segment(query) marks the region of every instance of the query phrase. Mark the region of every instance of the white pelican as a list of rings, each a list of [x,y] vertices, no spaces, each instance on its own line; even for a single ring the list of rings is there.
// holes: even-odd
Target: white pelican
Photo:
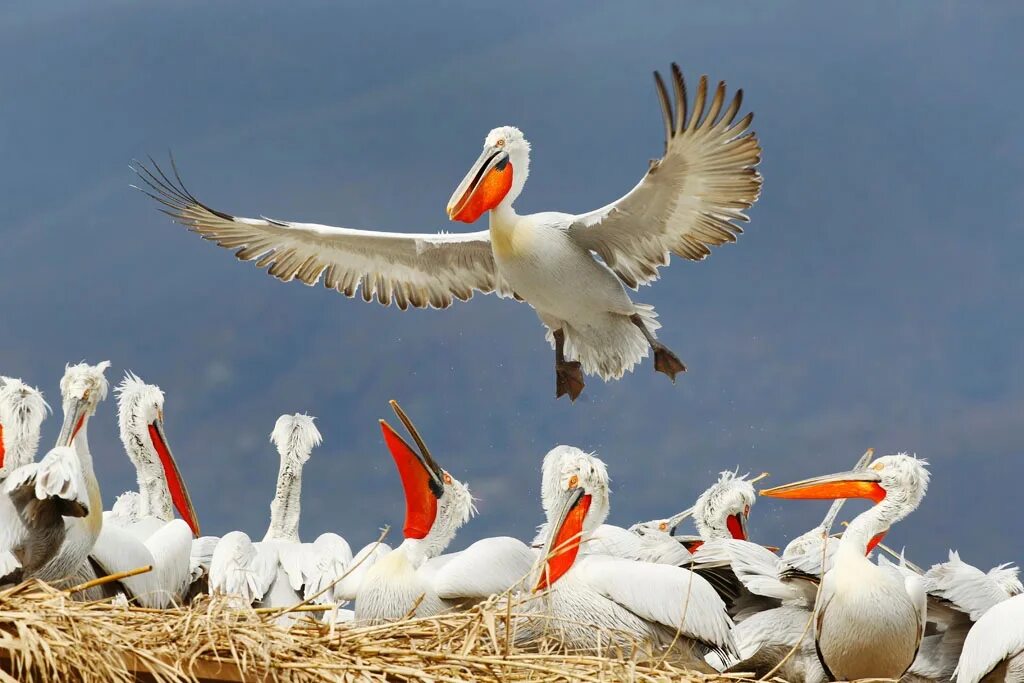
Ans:
[[[406,500],[406,511],[402,543],[392,551],[379,557],[372,566],[365,570],[358,581],[345,581],[342,598],[355,600],[355,619],[359,622],[374,624],[398,620],[408,615],[427,616],[442,613],[506,590],[528,576],[536,554],[520,541],[506,537],[486,538],[459,552],[441,555],[460,528],[476,510],[469,489],[435,462],[415,426],[395,401],[391,406],[417,445],[414,449],[384,420],[380,421],[385,441],[398,469]]]
[[[64,421],[55,447],[40,462],[25,464],[10,474],[4,484],[4,490],[11,498],[21,517],[29,522],[31,539],[26,544],[34,546],[33,553],[39,556],[50,555],[50,559],[34,570],[24,572],[25,577],[31,576],[53,583],[69,578],[82,567],[101,530],[103,517],[101,494],[95,475],[87,436],[89,420],[100,402],[106,398],[108,386],[104,373],[111,363],[105,361],[93,366],[83,363],[67,367],[60,383]],[[24,557],[21,564],[27,567]]]
[[[997,604],[983,614],[967,635],[955,672],[956,683],[1018,683],[1024,680],[1024,595],[1018,595]]]
[[[875,536],[915,510],[926,492],[929,476],[924,462],[905,454],[878,457],[868,468],[814,478],[762,491],[763,496],[809,499],[868,498],[877,504],[853,519],[842,536],[831,567],[824,575],[815,615],[815,642],[822,665],[831,680],[852,680],[862,678],[901,678],[914,661],[924,633],[926,606],[925,588],[919,577],[902,576],[879,567],[865,557],[868,545]]]
[[[22,466],[33,462],[38,448],[41,426],[49,410],[41,392],[17,379],[0,376],[0,484],[4,481],[10,473]],[[0,495],[0,583],[18,582],[24,573],[20,556],[24,557],[26,550],[23,545],[31,536],[29,528],[21,518],[12,500],[6,495]],[[29,572],[48,560],[49,556],[37,557],[30,561]],[[54,552],[57,548],[51,544],[44,547]]]
[[[957,552],[950,551],[948,561],[934,565],[924,573],[923,579],[928,595],[928,622],[936,625],[935,632],[925,636],[918,654],[905,679],[909,683],[916,681],[951,681],[969,632],[975,623],[992,607],[1024,591],[1024,587],[1018,577],[1018,567],[1002,564],[985,572],[963,561]]]
[[[245,604],[259,603],[263,607],[289,607],[302,601],[303,565],[306,551],[299,536],[302,470],[313,450],[323,440],[312,416],[301,414],[280,416],[270,436],[281,457],[275,496],[271,504],[270,524],[261,542],[253,543],[244,532],[234,531],[221,538],[213,551],[209,574],[209,590],[211,594],[228,595]],[[286,614],[279,622],[286,626],[295,617]],[[351,553],[344,544],[350,558]]]
[[[138,491],[120,496],[111,511],[104,513],[104,526],[89,556],[91,568],[103,576],[144,566],[153,566],[153,571],[124,579],[118,583],[127,595],[147,607],[165,607],[183,603],[190,583],[190,555],[193,537],[199,533],[198,520],[187,489],[168,443],[164,426],[164,395],[159,387],[147,383],[129,372],[116,389],[118,396],[120,438],[127,454],[136,469]],[[183,519],[174,519],[175,508]]]
[[[686,367],[654,334],[659,327],[653,307],[633,302],[622,285],[634,288],[655,281],[672,254],[698,261],[710,255],[709,247],[736,241],[747,209],[758,199],[762,180],[756,169],[762,151],[754,132],[747,133],[753,114],[737,119],[743,97],[740,90],[726,107],[725,83],[719,83],[709,103],[707,77],[701,78],[690,110],[681,70],[672,64],[672,96],[658,73],[654,73],[666,135],[664,156],[652,162],[645,176],[628,194],[601,208],[581,214],[549,212],[520,216],[512,208],[530,173],[530,144],[515,126],[495,127],[486,137],[482,152],[448,202],[449,219],[472,224],[487,211],[490,229],[471,233],[410,234],[367,231],[304,223],[236,217],[201,204],[183,185],[176,172],[173,180],[158,168],[136,167],[149,195],[166,206],[171,217],[205,238],[231,249],[240,260],[251,260],[282,281],[298,280],[312,287],[322,278],[325,286],[352,298],[360,288],[363,299],[387,305],[445,308],[455,299],[468,300],[476,290],[524,300],[536,309],[556,354],[556,397],[567,393],[574,401],[584,387],[583,372],[608,380],[620,378],[653,350],[655,369],[673,378]]]
[[[616,647],[658,652],[670,647],[671,658],[698,670],[711,672],[703,657],[710,651],[723,653],[732,652],[731,623],[722,600],[704,579],[680,567],[632,560],[595,553],[579,553],[581,544],[603,522],[609,511],[608,479],[605,466],[599,459],[578,449],[561,445],[545,456],[542,496],[548,519],[546,542],[538,566],[533,591],[540,594],[520,606],[532,615],[517,625],[516,642],[528,643],[546,634],[559,639],[570,652],[601,652]]]

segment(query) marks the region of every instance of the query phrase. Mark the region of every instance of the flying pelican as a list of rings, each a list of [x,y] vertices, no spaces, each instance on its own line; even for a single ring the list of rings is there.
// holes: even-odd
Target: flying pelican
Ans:
[[[166,607],[183,603],[190,583],[190,555],[193,537],[199,535],[199,523],[186,486],[168,443],[164,426],[164,395],[159,387],[144,382],[133,374],[128,373],[117,388],[120,438],[127,454],[136,469],[138,491],[119,496],[112,511],[104,513],[104,525],[90,554],[89,568],[99,575],[107,575],[143,566],[153,566],[153,571],[124,579],[108,588],[113,591],[120,589],[146,607]],[[174,519],[175,508],[183,519]]]
[[[33,462],[38,448],[41,426],[49,410],[41,392],[17,379],[0,376],[0,483],[7,479],[8,475],[22,466]],[[22,546],[31,536],[30,529],[21,518],[11,498],[6,495],[0,495],[0,583],[18,582],[24,573],[20,555],[23,559],[27,550]],[[47,561],[51,555],[33,558],[29,571]],[[48,549],[55,552],[56,548],[51,544]]]
[[[983,614],[968,634],[955,673],[956,683],[1014,683],[1024,680],[1024,595],[1018,595],[997,604]]]
[[[157,167],[135,166],[148,195],[166,206],[174,219],[205,238],[232,250],[239,260],[252,260],[282,282],[297,279],[311,287],[322,278],[325,286],[352,297],[361,289],[362,299],[388,305],[445,308],[455,299],[467,300],[477,291],[524,300],[536,310],[555,352],[556,398],[567,393],[573,401],[584,388],[584,373],[618,380],[653,350],[655,370],[674,379],[686,366],[654,335],[659,326],[653,307],[633,302],[622,285],[635,289],[656,280],[673,253],[689,260],[704,260],[712,247],[735,241],[747,210],[759,196],[762,180],[756,169],[762,151],[755,134],[748,131],[753,114],[737,119],[743,97],[740,90],[726,107],[726,84],[720,81],[708,104],[708,78],[701,78],[690,110],[681,70],[672,64],[672,96],[657,72],[655,82],[664,120],[665,148],[662,159],[652,161],[646,175],[629,193],[604,207],[578,215],[550,212],[519,216],[513,207],[530,173],[530,145],[520,130],[510,125],[493,129],[485,138],[483,151],[453,194],[446,209],[451,220],[470,223],[489,212],[489,229],[471,233],[410,234],[367,231],[304,223],[236,217],[204,205],[185,188],[175,170],[173,180]]]
[[[99,486],[95,476],[87,435],[89,420],[100,402],[106,398],[108,386],[104,373],[111,363],[105,361],[93,366],[83,363],[67,366],[60,383],[64,418],[56,446],[40,462],[23,465],[9,475],[3,489],[10,497],[21,518],[29,521],[30,531],[26,545],[34,546],[33,557],[50,557],[42,565],[23,572],[25,578],[31,576],[53,583],[67,579],[82,567],[100,532],[102,525],[102,503]],[[27,569],[28,565],[24,557],[21,564]]]
[[[540,594],[520,606],[532,615],[517,625],[516,642],[528,643],[546,634],[558,638],[569,651],[586,652],[606,651],[611,646],[662,651],[669,647],[674,660],[701,671],[713,671],[703,660],[707,651],[732,652],[731,623],[722,600],[704,579],[680,567],[625,559],[597,553],[579,553],[582,542],[603,522],[609,511],[607,468],[597,457],[563,445],[545,455],[542,500],[548,519],[546,543],[538,564],[532,592]]]
[[[270,507],[270,524],[261,542],[253,543],[244,532],[234,530],[220,539],[213,552],[209,573],[209,593],[228,595],[247,605],[257,602],[263,607],[289,607],[302,601],[303,565],[306,551],[299,536],[302,470],[314,448],[321,443],[322,437],[311,416],[298,414],[282,415],[277,421],[270,437],[281,457],[275,496]],[[278,621],[283,625],[290,623],[294,618],[290,613]],[[351,553],[346,542],[344,548],[350,560]]]
[[[875,536],[915,510],[926,492],[929,476],[924,462],[905,454],[878,457],[868,468],[814,478],[761,491],[762,495],[783,498],[819,499],[868,498],[877,504],[853,519],[842,536],[831,567],[824,576],[815,614],[815,642],[821,662],[830,680],[853,680],[863,678],[901,678],[914,661],[924,633],[926,606],[925,588],[919,577],[902,576],[879,567],[865,557],[868,545]]]
[[[475,510],[469,489],[437,464],[414,425],[397,403],[391,400],[391,407],[407,429],[417,448],[412,447],[383,419],[380,423],[385,442],[396,464],[406,498],[406,511],[402,543],[363,572],[359,581],[347,581],[342,597],[355,600],[355,621],[376,624],[398,620],[408,615],[427,616],[442,613],[507,590],[529,575],[536,554],[520,541],[507,537],[486,538],[459,552],[441,555],[462,525],[467,522]]]

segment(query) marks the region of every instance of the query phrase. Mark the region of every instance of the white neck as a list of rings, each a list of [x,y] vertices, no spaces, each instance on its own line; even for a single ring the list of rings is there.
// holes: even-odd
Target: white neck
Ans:
[[[265,536],[263,540],[285,540],[299,542],[298,526],[300,517],[301,483],[302,464],[290,458],[282,457],[277,482],[277,488],[275,497],[271,504],[271,521]]]
[[[872,538],[878,534],[887,530],[906,515],[892,499],[887,497],[871,508],[854,518],[843,533],[841,541],[842,545],[857,549],[861,555],[866,554],[868,545]]]
[[[170,521],[174,519],[173,503],[168,488],[168,482],[152,443],[152,439],[147,425],[140,426],[140,420],[132,419],[122,432],[122,442],[136,470],[137,483],[140,496],[138,513],[140,517],[154,517],[163,521]]]

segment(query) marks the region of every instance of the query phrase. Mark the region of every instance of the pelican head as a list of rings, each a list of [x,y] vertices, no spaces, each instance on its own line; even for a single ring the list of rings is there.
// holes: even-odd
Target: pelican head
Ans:
[[[926,493],[930,477],[926,461],[904,453],[879,457],[866,468],[817,477],[760,491],[762,495],[779,498],[800,499],[831,499],[864,498],[872,500],[876,505],[870,516],[862,515],[852,522],[844,537],[855,531],[859,534],[866,535],[865,544],[874,543],[894,524],[903,519],[917,508]]]
[[[41,425],[50,409],[39,390],[26,384],[19,379],[0,377],[0,479],[16,468],[32,462],[38,447]]]
[[[583,539],[599,527],[606,520],[609,510],[609,479],[605,464],[595,456],[574,447],[562,445],[552,449],[544,458],[542,469],[542,503],[547,514],[546,532],[542,531],[544,555],[540,560],[535,592],[550,587],[569,570],[574,563]]]
[[[123,380],[115,389],[118,399],[119,429],[121,439],[129,458],[136,467],[141,491],[155,485],[161,488],[165,484],[175,509],[192,530],[196,538],[200,534],[198,519],[188,491],[167,440],[164,425],[164,394],[158,386],[146,383],[134,373],[127,372]],[[147,516],[156,513],[162,518],[171,514],[168,506],[167,510],[140,509],[140,515]]]
[[[674,536],[676,530],[683,521],[694,514],[694,508],[691,507],[669,518],[653,520],[634,524],[628,530],[642,537],[669,537]]]
[[[84,363],[66,366],[65,372],[60,382],[64,420],[57,442],[57,446],[70,446],[85,424],[86,420],[95,413],[97,405],[106,398],[108,391],[108,383],[103,373],[110,367],[110,361],[104,361],[95,365]]]
[[[404,546],[417,548],[418,559],[425,560],[440,554],[453,539],[457,531],[475,512],[472,496],[467,486],[453,477],[434,460],[415,426],[396,402],[390,401],[391,407],[405,426],[417,447],[412,446],[385,421],[380,421],[385,442],[396,464],[405,493],[406,511],[403,533],[406,540]]]
[[[747,525],[750,509],[756,499],[756,495],[753,484],[745,476],[739,476],[734,472],[727,471],[720,473],[719,480],[700,495],[693,509],[694,523],[702,539],[730,538],[744,540],[748,539]]]
[[[486,136],[481,155],[471,167],[453,194],[447,206],[449,219],[467,223],[475,222],[483,213],[501,206],[510,207],[521,192],[528,176],[530,145],[518,128],[511,126],[504,126],[494,129]]]
[[[279,417],[270,436],[270,440],[276,447],[281,457],[283,462],[290,462],[300,466],[309,460],[313,448],[320,445],[322,437],[314,423],[314,417],[304,414],[297,413],[293,415],[283,415]]]

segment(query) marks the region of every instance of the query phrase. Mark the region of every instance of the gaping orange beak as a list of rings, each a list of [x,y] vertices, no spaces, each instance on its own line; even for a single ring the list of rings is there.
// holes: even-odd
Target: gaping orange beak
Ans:
[[[507,151],[491,147],[485,149],[456,189],[448,203],[447,212],[451,220],[469,223],[475,222],[483,213],[496,207],[504,198],[512,185],[513,169]]]
[[[169,448],[163,428],[162,422],[159,418],[148,426],[151,442],[160,460],[173,504],[181,517],[188,524],[195,538],[200,537],[200,529],[198,519],[188,491],[172,453]]]
[[[747,522],[748,512],[742,512],[727,516],[726,522],[727,527],[733,539],[744,540],[748,540]]]
[[[412,423],[395,401],[391,401],[391,406],[408,430],[420,449],[414,450],[385,420],[379,420],[385,442],[396,464],[405,494],[406,512],[403,533],[405,538],[414,539],[423,539],[429,532],[436,521],[438,500],[444,495],[443,471],[433,459]]]
[[[567,492],[567,498],[552,528],[548,539],[544,546],[547,554],[534,593],[550,587],[572,567],[579,552],[584,522],[590,506],[592,498],[590,494],[586,494],[582,488],[577,488]]]
[[[880,485],[880,475],[872,470],[857,470],[809,479],[760,491],[761,495],[778,498],[795,499],[833,499],[865,498],[877,503],[885,498],[887,492]]]

